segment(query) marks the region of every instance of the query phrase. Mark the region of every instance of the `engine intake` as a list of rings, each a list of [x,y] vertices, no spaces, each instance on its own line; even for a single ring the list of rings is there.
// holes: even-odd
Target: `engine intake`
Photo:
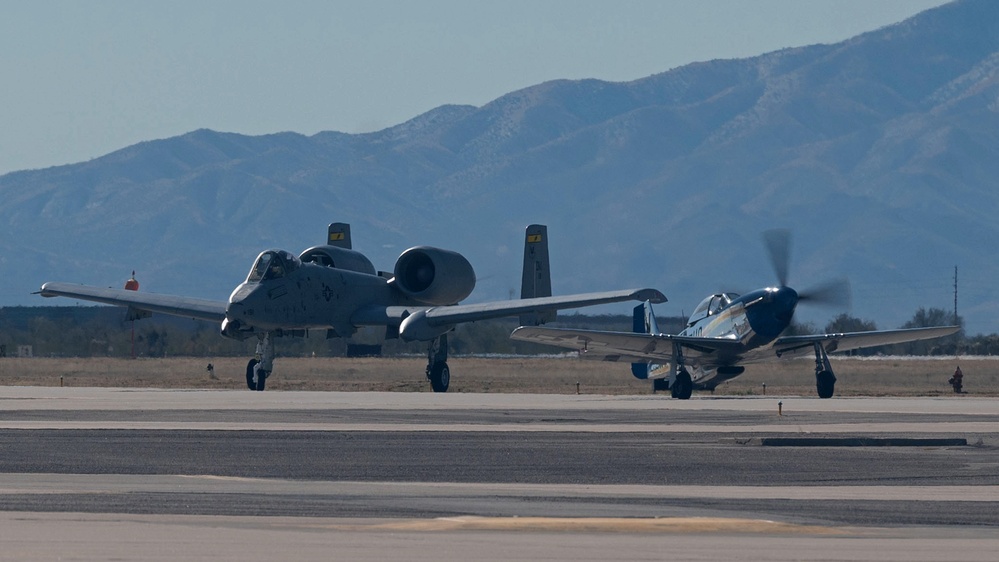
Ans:
[[[400,255],[395,265],[393,284],[405,295],[421,303],[436,305],[448,305],[457,303],[468,296],[475,287],[475,275],[471,265],[464,256],[455,252],[426,246],[421,246],[408,249]]]

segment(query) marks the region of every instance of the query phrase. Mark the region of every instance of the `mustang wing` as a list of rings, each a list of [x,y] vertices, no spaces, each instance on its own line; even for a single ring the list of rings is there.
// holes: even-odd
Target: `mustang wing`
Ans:
[[[48,282],[42,285],[39,294],[44,297],[54,297],[59,296],[79,299],[163,314],[217,322],[221,322],[225,317],[226,302],[151,293],[144,293],[129,290],[97,287],[65,283]]]
[[[368,306],[357,311],[350,319],[356,325],[397,325],[409,315],[424,310],[429,326],[447,326],[463,323],[555,310],[568,309],[633,300],[642,301],[648,300],[654,303],[666,302],[666,297],[656,289],[631,289],[626,290],[567,295],[554,297],[542,297],[475,304],[440,306],[431,308],[407,306]]]
[[[747,349],[739,341],[727,339],[679,336],[664,334],[657,335],[636,333],[580,330],[540,327],[519,327],[511,335],[512,339],[546,344],[580,351],[583,356],[612,361],[645,362],[667,362],[672,360],[674,343],[680,344],[688,363],[713,366],[755,363],[775,356],[784,357],[813,352],[814,343],[821,343],[827,353],[942,337],[956,333],[960,328],[956,326],[862,332],[781,337],[770,347]]]
[[[668,362],[673,360],[674,343],[682,346],[685,359],[702,364],[725,364],[723,358],[738,354],[745,347],[734,339],[693,337],[664,334],[659,335],[626,332],[598,331],[537,327],[520,327],[513,331],[511,339],[546,344],[580,351],[581,356],[609,361],[644,362]]]
[[[908,342],[942,337],[954,334],[960,330],[960,326],[920,328],[861,332],[808,335],[783,337],[776,340],[773,346],[778,356],[809,352],[813,351],[813,344],[820,343],[827,353]]]

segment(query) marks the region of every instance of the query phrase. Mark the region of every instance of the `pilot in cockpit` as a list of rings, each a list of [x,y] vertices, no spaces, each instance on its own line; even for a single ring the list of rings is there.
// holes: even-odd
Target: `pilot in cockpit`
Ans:
[[[282,269],[280,262],[272,252],[264,252],[258,258],[254,264],[247,281],[258,282],[265,279],[270,279],[280,275]]]
[[[721,294],[713,297],[711,301],[708,314],[712,315],[716,314],[729,304],[729,299],[727,295]]]
[[[280,262],[276,259],[274,259],[271,264],[269,270],[267,274],[267,279],[273,279],[282,277],[284,274],[283,268]]]
[[[251,276],[251,278],[259,280],[267,273],[267,266],[270,260],[268,258],[270,257],[265,255],[258,259],[255,265],[253,273]]]

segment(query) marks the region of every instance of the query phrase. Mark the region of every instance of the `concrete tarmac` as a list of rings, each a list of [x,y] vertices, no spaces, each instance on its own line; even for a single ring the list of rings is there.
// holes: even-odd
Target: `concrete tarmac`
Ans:
[[[198,559],[229,560],[320,559],[633,560],[637,559],[822,560],[994,560],[999,541],[999,402],[968,397],[815,399],[798,397],[710,398],[679,401],[660,396],[276,392],[0,387],[0,560]],[[778,439],[808,437],[792,446],[774,446]]]

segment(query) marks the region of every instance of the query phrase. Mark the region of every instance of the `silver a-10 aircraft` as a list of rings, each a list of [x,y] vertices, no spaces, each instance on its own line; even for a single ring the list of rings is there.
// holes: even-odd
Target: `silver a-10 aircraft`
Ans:
[[[521,324],[538,325],[555,319],[555,311],[630,300],[664,302],[665,296],[653,288],[552,296],[546,226],[532,225],[527,228],[521,299],[461,305],[457,304],[471,294],[476,280],[471,264],[462,255],[452,251],[426,246],[411,247],[399,256],[392,273],[377,272],[367,257],[352,249],[349,224],[335,222],[328,227],[328,244],[309,248],[297,256],[284,250],[267,250],[258,255],[246,279],[233,290],[227,302],[56,282],[44,283],[38,293],[45,297],[67,297],[125,307],[131,320],[158,313],[217,322],[222,336],[239,340],[257,337],[256,356],[246,365],[247,384],[251,390],[264,390],[266,380],[273,370],[275,336],[306,336],[309,330],[326,330],[326,337],[350,337],[362,326],[386,326],[386,337],[429,342],[426,374],[435,392],[447,392],[450,380],[447,335],[457,324],[519,315]]]
[[[579,350],[582,357],[604,360],[632,362],[632,372],[638,379],[653,379],[654,390],[669,390],[674,398],[689,399],[694,389],[713,390],[717,385],[743,373],[747,364],[814,353],[817,394],[822,398],[832,398],[836,379],[828,358],[829,353],[947,336],[958,332],[958,326],[790,336],[780,336],[790,325],[797,305],[801,302],[824,304],[845,303],[849,298],[849,289],[845,281],[827,284],[809,292],[799,292],[786,285],[789,256],[789,236],[787,231],[777,230],[764,233],[772,264],[779,280],[779,286],[759,289],[746,294],[718,293],[705,298],[693,312],[684,330],[675,335],[660,333],[649,302],[634,308],[634,332],[589,331],[538,327],[520,327],[513,332],[512,339],[542,343]]]

